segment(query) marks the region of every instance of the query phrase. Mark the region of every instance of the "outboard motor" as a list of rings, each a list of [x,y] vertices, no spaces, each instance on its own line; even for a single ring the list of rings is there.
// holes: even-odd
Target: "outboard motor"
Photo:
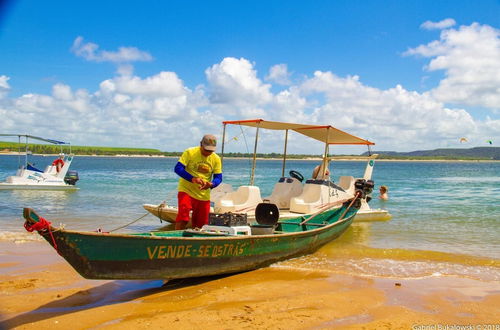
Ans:
[[[369,194],[373,191],[374,185],[374,181],[371,180],[359,179],[357,180],[356,180],[354,185],[355,187],[355,191],[360,193],[360,197],[364,199]]]
[[[69,170],[66,174],[64,180],[64,182],[70,185],[75,185],[78,180],[79,180],[78,172],[73,170]]]

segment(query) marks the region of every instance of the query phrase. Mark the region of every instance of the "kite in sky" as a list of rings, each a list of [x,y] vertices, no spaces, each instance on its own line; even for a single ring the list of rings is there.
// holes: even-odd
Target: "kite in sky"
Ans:
[[[461,137],[463,138],[460,138],[460,143],[468,142],[468,141],[465,137]]]

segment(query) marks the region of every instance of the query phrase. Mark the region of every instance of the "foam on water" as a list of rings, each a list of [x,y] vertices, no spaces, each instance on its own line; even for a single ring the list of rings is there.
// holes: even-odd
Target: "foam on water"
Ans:
[[[0,231],[0,241],[4,241],[13,242],[17,244],[36,241],[44,241],[44,239],[39,235],[36,232],[34,233],[25,232],[23,233],[18,232]],[[0,250],[0,254],[4,254],[1,252]]]
[[[306,271],[316,271],[340,274],[345,274],[368,277],[378,277],[393,278],[414,279],[428,277],[457,276],[486,281],[500,281],[500,266],[472,265],[431,260],[427,261],[407,260],[401,260],[386,258],[328,258],[314,255],[286,261],[276,264],[272,267],[287,268]]]

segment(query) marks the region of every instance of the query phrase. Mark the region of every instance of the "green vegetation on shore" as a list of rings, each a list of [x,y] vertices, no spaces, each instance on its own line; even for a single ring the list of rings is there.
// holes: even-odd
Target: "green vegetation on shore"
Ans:
[[[379,151],[373,152],[380,154],[379,159],[396,159],[419,160],[496,160],[500,160],[500,147],[476,147],[472,148],[443,148],[431,150],[421,150],[409,152]]]
[[[439,149],[408,152],[378,151],[372,152],[379,154],[378,159],[387,160],[492,160],[500,160],[500,147],[477,147],[468,149]],[[136,156],[142,155],[147,156],[180,156],[182,152],[164,152],[157,149],[143,148],[100,147],[92,146],[71,146],[71,152],[77,155],[86,155],[109,156],[123,155]],[[28,150],[35,154],[57,154],[61,151],[61,147],[56,145],[40,144],[28,144]],[[25,151],[25,144],[13,142],[0,142],[0,154],[10,152]],[[320,158],[322,155],[288,154],[287,159],[297,159]],[[247,153],[231,152],[224,155],[226,157],[250,158],[254,154]],[[284,155],[277,153],[258,153],[257,158],[282,158]],[[334,158],[343,159],[355,159],[361,156],[367,156],[367,152],[362,155],[335,155]],[[69,146],[63,146],[63,152],[69,153]]]
[[[110,147],[82,146],[71,146],[71,153],[78,155],[100,155],[104,156],[123,155],[139,155],[162,156],[167,154],[157,149],[141,148],[132,148]],[[61,152],[61,146],[44,144],[28,144],[28,150],[35,154],[57,154]],[[5,142],[0,142],[0,152],[16,152],[18,151],[25,152],[25,143]],[[63,146],[62,149],[64,153],[69,153],[69,146]]]

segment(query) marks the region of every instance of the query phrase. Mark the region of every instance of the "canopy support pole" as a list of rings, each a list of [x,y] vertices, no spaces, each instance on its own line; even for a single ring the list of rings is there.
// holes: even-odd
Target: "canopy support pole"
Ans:
[[[326,172],[328,164],[328,163],[329,143],[327,142],[325,144],[324,156],[322,161],[323,163],[322,169],[322,173],[321,174],[324,179]],[[329,133],[330,131],[328,127],[327,129],[327,137],[326,141],[330,141],[329,140]]]
[[[284,153],[283,162],[282,171],[282,175],[280,176],[284,177],[285,175],[286,155],[287,157],[287,148],[288,134],[289,130],[287,129],[286,128],[285,138]]]
[[[18,139],[18,168],[21,168],[21,164],[20,160],[21,156],[21,137],[19,134]]]
[[[225,138],[226,132],[226,125],[224,122],[223,127],[222,143],[221,156],[221,164],[223,167],[224,155]]]
[[[28,160],[28,136],[26,136],[26,138],[25,143],[26,141],[25,150],[25,168],[27,168]]]
[[[256,132],[254,149],[253,160],[251,176],[250,185],[254,186],[254,179],[256,164],[256,160],[257,146],[259,130],[259,125],[257,125],[257,129]]]

